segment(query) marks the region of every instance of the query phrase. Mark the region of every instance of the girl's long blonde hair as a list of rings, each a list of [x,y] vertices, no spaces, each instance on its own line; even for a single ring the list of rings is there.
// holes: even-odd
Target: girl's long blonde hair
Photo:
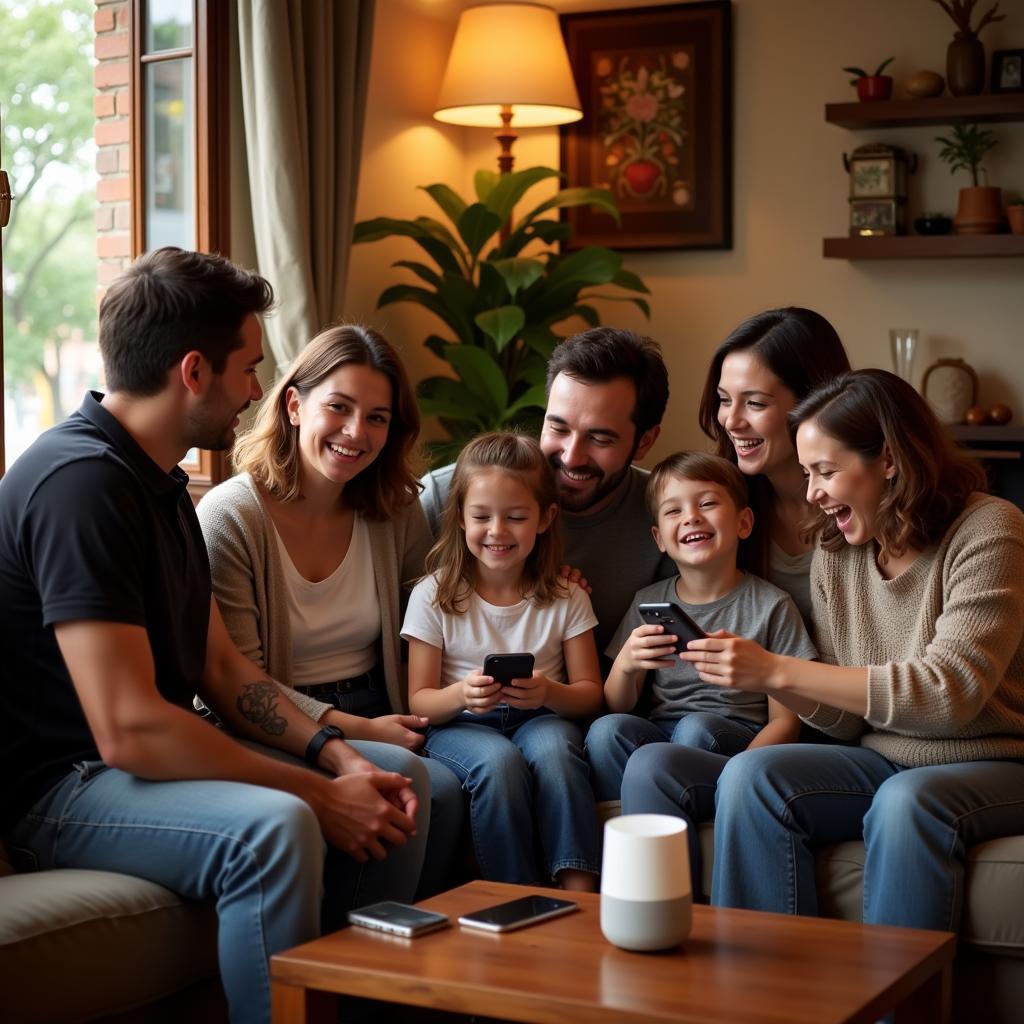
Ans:
[[[539,507],[542,517],[557,500],[557,487],[553,472],[535,439],[513,432],[497,432],[479,435],[467,445],[457,459],[450,490],[443,513],[438,541],[426,557],[426,571],[437,576],[437,590],[434,602],[445,614],[460,614],[465,611],[475,580],[475,561],[467,546],[462,526],[465,498],[474,475],[484,470],[497,469],[515,476],[529,488]],[[562,560],[561,532],[553,523],[537,537],[535,545],[525,561],[521,582],[522,595],[543,607],[566,595],[567,588],[559,573]]]
[[[327,328],[309,342],[263,402],[251,429],[237,439],[232,458],[237,472],[248,472],[255,482],[280,501],[287,502],[300,498],[300,477],[299,428],[290,422],[287,407],[287,390],[293,386],[303,399],[335,370],[348,363],[366,365],[388,377],[392,392],[392,411],[386,443],[376,460],[345,486],[345,503],[372,520],[386,520],[418,498],[417,466],[419,414],[401,359],[388,341],[372,329],[358,325],[344,325]]]

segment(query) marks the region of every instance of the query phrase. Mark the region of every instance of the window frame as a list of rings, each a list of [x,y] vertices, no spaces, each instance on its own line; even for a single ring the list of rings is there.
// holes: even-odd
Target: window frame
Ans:
[[[229,119],[230,99],[229,62],[230,5],[220,0],[192,0],[193,33],[192,46],[145,55],[145,0],[133,0],[130,24],[130,151],[131,254],[133,259],[146,251],[146,158],[145,147],[146,101],[143,70],[150,64],[190,56],[192,60],[192,93],[195,104],[193,130],[195,218],[194,231],[197,251],[230,255]],[[180,463],[190,477],[189,490],[195,500],[231,474],[227,453],[198,450],[197,457]]]

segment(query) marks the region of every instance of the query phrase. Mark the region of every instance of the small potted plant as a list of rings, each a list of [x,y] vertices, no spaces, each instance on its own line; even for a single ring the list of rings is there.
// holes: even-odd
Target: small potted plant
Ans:
[[[894,58],[890,57],[883,61],[873,74],[855,66],[845,67],[842,70],[855,76],[849,83],[856,86],[859,100],[863,102],[869,101],[888,100],[892,94],[893,81],[892,77],[882,73]]]
[[[1017,198],[1008,203],[1006,209],[1006,213],[1012,233],[1019,235],[1024,235],[1024,199]]]
[[[954,219],[955,231],[960,234],[985,234],[997,232],[1003,222],[1001,188],[979,185],[979,171],[985,172],[981,165],[985,155],[998,143],[992,132],[975,124],[953,126],[950,137],[937,137],[935,141],[943,143],[939,156],[949,164],[951,173],[965,169],[971,173],[972,186],[960,189],[958,210]]]

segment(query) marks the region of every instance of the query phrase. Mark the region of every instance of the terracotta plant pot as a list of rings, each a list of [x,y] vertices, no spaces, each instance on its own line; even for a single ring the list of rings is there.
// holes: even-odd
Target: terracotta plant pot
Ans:
[[[981,94],[985,82],[985,55],[984,46],[974,34],[963,34],[958,32],[947,48],[946,78],[950,92],[956,96]]]
[[[1001,189],[993,186],[980,186],[960,189],[959,204],[954,221],[956,234],[985,234],[996,233],[1003,224]]]
[[[1012,233],[1018,235],[1024,235],[1024,204],[1018,204],[1007,207],[1006,213]]]
[[[893,84],[893,77],[886,75],[868,75],[857,78],[857,89],[858,99],[863,102],[888,100],[891,96]]]

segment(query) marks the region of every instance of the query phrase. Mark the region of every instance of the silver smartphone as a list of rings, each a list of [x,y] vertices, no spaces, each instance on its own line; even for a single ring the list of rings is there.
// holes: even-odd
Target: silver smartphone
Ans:
[[[405,937],[416,937],[446,926],[451,922],[448,916],[397,902],[385,901],[349,911],[348,920],[352,924]]]
[[[577,910],[577,904],[571,901],[544,896],[532,895],[487,908],[463,916],[458,919],[460,924],[494,932],[508,932]]]

